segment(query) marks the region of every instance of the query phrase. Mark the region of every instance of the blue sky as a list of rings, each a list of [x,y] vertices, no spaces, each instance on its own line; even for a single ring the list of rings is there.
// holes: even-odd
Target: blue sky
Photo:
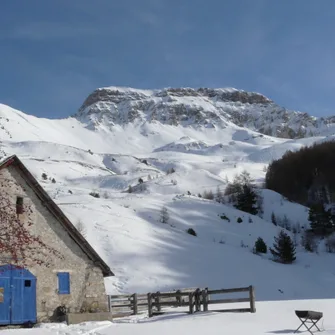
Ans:
[[[66,117],[76,112],[88,94],[98,87],[109,86],[129,86],[139,88],[188,87],[230,87],[261,92],[286,108],[305,111],[318,116],[335,115],[334,100],[335,88],[335,0],[329,0],[178,0],[59,0],[55,1],[39,0],[0,0],[0,102],[34,115],[52,118]]]

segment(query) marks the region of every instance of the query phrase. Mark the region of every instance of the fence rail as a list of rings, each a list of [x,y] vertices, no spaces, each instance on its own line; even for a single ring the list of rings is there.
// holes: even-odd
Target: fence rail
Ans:
[[[139,314],[148,311],[149,317],[163,313],[162,307],[178,308],[179,307],[188,307],[188,313],[192,314],[201,311],[201,309],[205,312],[209,310],[209,306],[218,304],[241,303],[249,303],[249,308],[236,308],[212,310],[209,311],[221,312],[247,312],[254,313],[256,312],[255,301],[255,294],[253,285],[248,287],[210,290],[207,288],[202,289],[198,288],[192,288],[179,290],[171,292],[160,292],[144,294],[120,295],[113,295],[109,296],[109,302],[110,310],[114,317],[120,317]],[[217,295],[222,295],[234,293],[242,293],[244,292],[248,292],[248,296],[239,298],[226,298],[212,299]]]

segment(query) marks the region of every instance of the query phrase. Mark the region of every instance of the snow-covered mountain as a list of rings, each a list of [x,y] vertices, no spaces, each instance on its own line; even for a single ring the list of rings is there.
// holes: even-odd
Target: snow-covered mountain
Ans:
[[[129,88],[107,87],[98,89],[89,95],[75,116],[80,120],[87,123],[89,127],[95,127],[103,125],[107,127],[117,124],[122,125],[129,123],[158,122],[165,124],[199,127],[216,128],[220,129],[224,128],[231,122],[238,126],[245,127],[263,134],[284,138],[298,138],[335,132],[335,122],[334,117],[324,118],[317,118],[304,113],[291,111],[279,106],[266,97],[258,93],[242,91],[233,88],[217,89],[201,88],[197,89],[187,88],[169,88],[161,90],[140,90]]]
[[[81,221],[85,226],[87,239],[112,268],[117,277],[106,280],[108,292],[145,292],[191,286],[224,287],[256,285],[257,299],[269,300],[334,297],[335,274],[333,268],[334,256],[325,252],[324,243],[319,245],[319,254],[308,254],[298,246],[297,262],[292,265],[283,265],[272,262],[269,255],[257,256],[250,251],[259,235],[270,245],[280,229],[270,222],[272,211],[279,217],[287,216],[293,224],[307,227],[307,208],[287,201],[275,192],[264,190],[264,218],[240,212],[230,206],[197,197],[205,191],[223,189],[236,175],[246,169],[260,186],[263,181],[267,164],[273,159],[279,158],[288,150],[295,150],[312,143],[334,139],[334,120],[316,118],[300,113],[286,110],[260,94],[228,89],[169,89],[152,91],[123,88],[103,88],[95,91],[88,97],[79,111],[69,118],[58,120],[38,118],[0,104],[0,156],[17,154],[74,223]],[[170,216],[168,224],[160,223],[160,211],[164,205]],[[194,228],[198,237],[186,234],[187,228]],[[303,139],[284,138],[304,135]],[[128,194],[129,185],[134,190]],[[312,132],[315,137],[306,137]],[[282,138],[265,134],[276,134]],[[41,178],[44,172],[48,178]]]

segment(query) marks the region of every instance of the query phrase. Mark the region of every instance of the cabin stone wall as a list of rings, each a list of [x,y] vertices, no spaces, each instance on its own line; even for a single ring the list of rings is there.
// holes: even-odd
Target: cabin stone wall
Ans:
[[[14,165],[0,170],[0,194],[8,195],[15,209],[17,196],[23,197],[24,211],[19,217],[24,222],[32,221],[33,223],[29,228],[34,235],[40,236],[43,242],[61,253],[64,259],[60,259],[52,254],[48,254],[48,259],[52,265],[48,268],[43,265],[30,264],[28,270],[37,277],[37,315],[39,321],[43,321],[52,320],[55,316],[55,312],[58,306],[65,305],[70,313],[96,311],[108,311],[108,302],[104,284],[104,280],[101,268],[96,266],[73,240],[55,217],[48,210],[25,181],[20,175]],[[58,272],[70,272],[70,294],[66,295],[58,293]],[[7,260],[0,260],[0,264],[10,263]]]

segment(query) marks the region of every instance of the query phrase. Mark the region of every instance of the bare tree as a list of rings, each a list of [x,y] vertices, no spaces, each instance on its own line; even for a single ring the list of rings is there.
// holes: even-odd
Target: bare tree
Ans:
[[[169,220],[169,214],[167,208],[164,206],[163,206],[160,212],[160,221],[163,223],[167,224]]]
[[[86,238],[87,232],[86,228],[82,221],[79,219],[76,224],[75,226],[78,231],[79,231],[82,236]]]
[[[222,191],[221,190],[219,185],[218,184],[215,196],[217,202],[222,203],[220,202],[224,202],[224,196]]]
[[[333,234],[329,236],[326,239],[325,244],[327,252],[331,253],[335,253],[335,234]]]

